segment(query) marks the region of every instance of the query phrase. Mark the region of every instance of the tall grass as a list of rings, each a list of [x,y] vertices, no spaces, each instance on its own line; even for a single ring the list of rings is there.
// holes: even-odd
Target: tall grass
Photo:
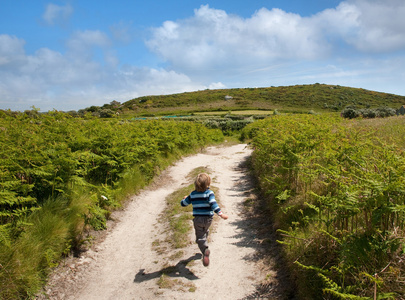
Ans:
[[[362,119],[354,120],[347,122],[346,126],[350,128],[353,127],[359,129],[361,128],[368,131],[374,132],[377,137],[389,144],[394,144],[399,147],[405,151],[405,117],[401,116],[385,118],[366,119]]]
[[[0,294],[3,299],[22,299],[34,297],[37,291],[41,288],[48,271],[53,267],[57,265],[61,256],[69,253],[73,245],[78,241],[83,224],[83,220],[82,216],[85,212],[85,204],[83,197],[72,203],[65,197],[61,196],[56,199],[49,199],[43,204],[42,209],[36,211],[25,219],[25,223],[30,225],[21,233],[20,237],[8,246],[1,245],[0,260],[2,263],[2,272],[0,272],[0,286],[2,286]]]

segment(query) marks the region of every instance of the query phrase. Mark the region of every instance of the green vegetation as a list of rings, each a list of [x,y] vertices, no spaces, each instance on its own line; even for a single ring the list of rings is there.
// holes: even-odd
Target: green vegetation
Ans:
[[[240,111],[249,116],[267,114],[271,111],[278,111],[283,113],[340,112],[348,106],[354,107],[358,110],[365,109],[374,109],[380,107],[387,107],[397,110],[405,103],[405,96],[401,96],[355,88],[322,84],[273,87],[208,90],[178,94],[140,97],[121,103],[116,101],[100,106],[93,106],[77,111],[67,112],[72,116],[83,116],[87,114],[103,118],[114,118],[119,117],[123,118],[142,117],[152,117],[170,115],[180,116],[203,113],[208,114],[223,115],[229,112],[236,114]]]
[[[388,117],[405,103],[405,97],[353,88],[320,84],[281,87],[211,90],[162,96],[147,96],[121,103],[114,101],[101,107],[94,106],[78,111],[40,113],[35,107],[24,112],[0,111],[0,298],[11,299],[32,298],[44,282],[50,268],[57,265],[62,257],[78,250],[89,241],[89,229],[103,230],[112,211],[118,208],[127,197],[146,185],[164,168],[182,155],[193,152],[210,143],[222,142],[225,134],[231,140],[241,133],[243,138],[251,140],[255,150],[252,159],[254,170],[266,199],[269,214],[274,218],[291,272],[295,278],[302,299],[341,299],[363,297],[371,299],[375,290],[380,299],[404,297],[405,267],[404,219],[405,209],[405,159],[405,117]],[[177,206],[179,200],[191,190],[191,185],[168,198],[169,211],[168,218],[173,233],[172,242],[177,247],[184,247],[182,236],[192,215]],[[340,111],[348,119],[339,118]],[[162,287],[167,279],[162,276]],[[366,119],[383,116],[388,118]]]
[[[360,117],[365,118],[382,118],[386,117],[395,116],[397,113],[395,109],[386,107],[381,107],[374,109],[358,109],[354,106],[348,106],[342,111],[342,115],[343,117],[351,119]]]
[[[242,129],[247,125],[253,122],[255,118],[241,115],[226,115],[222,117],[208,116],[197,116],[180,118],[179,120],[190,121],[202,124],[206,127],[212,129],[220,129],[224,135],[231,136],[238,133]]]
[[[225,113],[229,111],[235,112],[241,110],[276,110],[284,112],[307,113],[311,110],[317,112],[341,112],[346,106],[355,105],[358,109],[365,108],[390,107],[396,109],[405,104],[405,97],[391,94],[370,91],[362,89],[322,84],[314,84],[312,85],[301,85],[281,87],[253,88],[210,90],[158,96],[146,96],[130,100],[118,106],[116,110],[125,115],[137,115],[154,116],[172,114],[188,114],[198,112],[221,111]],[[230,96],[233,98],[225,101],[225,96]]]
[[[257,115],[252,116],[240,115],[233,115],[227,114],[223,116],[208,115],[208,116],[199,115],[193,116],[179,116],[181,117],[174,116],[152,117],[133,118],[130,120],[168,120],[185,121],[189,121],[202,124],[206,127],[212,129],[220,129],[225,135],[230,136],[237,134],[238,132],[248,124],[252,123],[256,119],[263,119],[265,116]]]
[[[254,150],[252,163],[263,193],[267,196],[268,213],[274,218],[291,272],[297,285],[300,299],[373,299],[375,293],[378,299],[402,299],[405,295],[405,268],[403,262],[405,255],[404,231],[405,227],[405,162],[404,149],[405,121],[403,117],[371,120],[345,120],[335,115],[324,114],[320,116],[312,115],[277,116],[251,124],[244,129],[243,137],[252,139]]]
[[[168,224],[169,239],[169,243],[175,248],[183,248],[189,244],[189,240],[186,238],[192,229],[191,221],[193,218],[189,207],[181,207],[179,203],[181,199],[185,196],[189,194],[194,188],[194,184],[190,184],[190,185],[174,192],[166,198],[167,208],[163,213],[164,214],[163,218]]]
[[[162,289],[173,289],[177,286],[181,286],[181,282],[177,279],[173,279],[166,275],[167,274],[162,274],[159,279],[157,283],[158,287]]]
[[[261,115],[270,115],[274,114],[274,111],[268,110],[240,110],[236,111],[230,111],[226,112],[220,111],[198,112],[194,113],[196,115],[214,115],[218,116],[233,115],[254,116]]]
[[[211,143],[221,142],[223,138],[221,131],[208,129],[198,123],[153,120],[139,121],[94,118],[87,114],[84,118],[72,118],[70,114],[55,112],[40,115],[36,109],[25,113],[0,112],[0,287],[0,299],[21,299],[33,297],[43,283],[50,268],[57,265],[62,256],[79,250],[88,237],[86,232],[91,229],[104,229],[108,218],[112,210],[120,206],[127,196],[136,192],[145,185],[164,168],[182,155],[193,152]]]

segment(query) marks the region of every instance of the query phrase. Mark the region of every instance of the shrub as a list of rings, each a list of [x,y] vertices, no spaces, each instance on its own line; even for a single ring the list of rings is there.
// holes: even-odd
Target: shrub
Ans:
[[[360,116],[360,112],[356,109],[352,107],[347,107],[342,111],[341,115],[345,118],[351,119],[356,118]]]
[[[357,110],[355,106],[348,106],[342,111],[341,115],[345,118],[351,119],[359,117],[370,118],[377,118],[375,117],[383,118],[392,116],[396,115],[396,110],[388,107],[381,107],[374,109],[367,108],[365,109],[358,109]]]
[[[115,112],[113,110],[109,109],[102,109],[99,113],[100,118],[110,118],[114,116],[115,114]]]

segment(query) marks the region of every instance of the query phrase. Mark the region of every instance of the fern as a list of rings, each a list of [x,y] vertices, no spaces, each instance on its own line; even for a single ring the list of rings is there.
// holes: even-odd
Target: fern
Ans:
[[[0,243],[8,252],[0,256],[0,264],[5,265],[3,259],[10,257],[20,262],[14,262],[18,268],[30,267],[9,279],[23,290],[29,290],[35,283],[29,278],[40,278],[39,274],[46,274],[46,268],[54,266],[62,253],[79,246],[82,240],[80,231],[92,227],[96,229],[104,229],[112,210],[119,206],[127,196],[127,192],[135,193],[147,183],[175,158],[194,151],[210,143],[223,141],[223,134],[218,130],[209,130],[201,124],[186,122],[160,121],[127,121],[114,119],[102,120],[87,115],[83,118],[71,118],[68,114],[57,112],[45,114],[9,114],[0,112]],[[20,253],[28,253],[21,258],[15,248],[22,245],[24,240],[27,245]],[[8,293],[0,290],[0,298]],[[39,235],[38,241],[31,237],[35,234]],[[38,220],[39,215],[49,221]],[[124,190],[123,185],[130,186]]]
[[[11,245],[11,238],[10,234],[9,225],[1,225],[0,223],[0,245],[5,245],[6,247],[10,247]],[[1,218],[1,213],[0,216]]]
[[[359,279],[361,272],[373,273],[401,253],[403,247],[398,241],[404,239],[405,219],[405,154],[398,146],[386,143],[378,132],[384,126],[369,129],[331,116],[307,115],[305,116],[278,116],[249,125],[244,131],[246,136],[251,136],[255,150],[252,157],[253,166],[261,187],[268,196],[268,206],[272,209],[276,224],[290,237],[287,242],[283,242],[286,256],[293,261],[304,256],[306,265],[312,265],[317,268],[326,266],[331,272],[329,278],[341,286],[341,290],[328,288],[337,293],[362,296],[369,291]],[[312,243],[299,242],[297,238],[303,236]],[[384,281],[382,288],[393,284],[388,281]],[[398,136],[405,135],[404,126]],[[404,123],[398,118],[396,123]],[[400,268],[403,275],[405,269]],[[388,137],[391,143],[394,139]]]

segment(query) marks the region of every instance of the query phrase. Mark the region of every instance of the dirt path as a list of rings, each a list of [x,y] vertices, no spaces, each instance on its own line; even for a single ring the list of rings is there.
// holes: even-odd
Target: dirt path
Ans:
[[[257,260],[259,242],[250,223],[244,221],[243,203],[248,197],[252,187],[246,176],[246,170],[240,166],[252,153],[243,143],[228,147],[210,147],[203,153],[184,158],[166,170],[162,176],[164,180],[134,196],[124,211],[120,213],[119,220],[107,233],[102,242],[98,243],[80,257],[70,261],[53,276],[47,287],[47,299],[211,299],[242,299],[257,292],[257,285],[265,280],[266,275],[276,276],[270,270],[263,270],[263,266]],[[216,217],[216,227],[211,234],[210,248],[211,252],[211,262],[208,268],[203,267],[193,235],[184,237],[190,240],[190,245],[181,252],[169,249],[161,253],[152,249],[152,244],[157,240],[164,240],[164,225],[159,216],[164,209],[165,197],[183,186],[187,186],[191,181],[185,177],[191,170],[198,167],[209,167],[214,185],[219,188],[218,195],[221,201],[221,208],[230,217],[226,221]]]

